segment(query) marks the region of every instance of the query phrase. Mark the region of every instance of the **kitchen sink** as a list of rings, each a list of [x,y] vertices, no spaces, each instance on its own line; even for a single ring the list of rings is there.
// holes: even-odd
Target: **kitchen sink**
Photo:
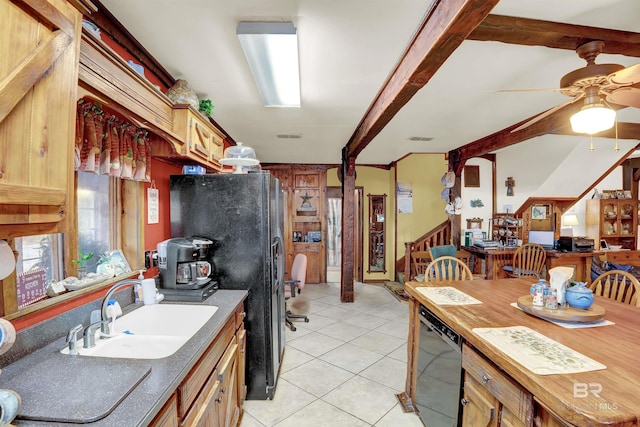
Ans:
[[[185,344],[216,312],[218,308],[214,306],[209,306],[185,304],[156,304],[143,306],[115,320],[115,337],[104,339],[99,339],[99,331],[96,332],[96,346],[88,349],[84,348],[81,339],[78,340],[78,355],[85,356],[116,358],[147,359],[157,359],[167,357],[173,354]],[[61,352],[65,354],[70,353],[67,346]]]

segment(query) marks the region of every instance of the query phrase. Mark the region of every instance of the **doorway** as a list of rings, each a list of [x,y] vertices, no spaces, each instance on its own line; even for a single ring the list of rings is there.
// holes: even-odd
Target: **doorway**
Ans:
[[[326,281],[329,283],[341,283],[342,247],[342,191],[341,187],[326,187],[326,229],[327,233],[326,246]],[[355,187],[355,194],[354,217],[355,224],[354,247],[354,281],[363,281],[363,276],[362,254],[363,242],[362,224],[363,218],[363,187]]]

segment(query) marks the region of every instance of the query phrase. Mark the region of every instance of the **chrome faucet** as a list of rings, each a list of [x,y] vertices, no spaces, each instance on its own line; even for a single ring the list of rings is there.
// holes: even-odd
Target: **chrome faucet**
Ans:
[[[82,324],[79,324],[69,330],[66,340],[68,344],[69,352],[70,355],[78,355],[77,345],[78,333],[82,332],[83,328]]]
[[[111,334],[110,328],[110,324],[109,320],[107,316],[107,309],[108,303],[111,298],[116,291],[124,287],[129,286],[141,285],[141,280],[131,279],[125,279],[113,285],[106,294],[102,302],[101,311],[101,333],[107,336]]]
[[[83,342],[83,347],[88,349],[89,348],[95,347],[95,334],[98,328],[100,328],[109,321],[102,320],[91,324],[84,329]]]

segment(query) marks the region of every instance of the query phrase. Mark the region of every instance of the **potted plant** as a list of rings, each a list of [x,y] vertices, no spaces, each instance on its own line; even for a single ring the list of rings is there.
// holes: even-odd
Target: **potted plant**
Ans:
[[[209,99],[204,99],[199,101],[199,111],[203,113],[206,117],[211,117],[212,112],[214,107],[211,100]]]
[[[72,262],[78,265],[77,272],[78,278],[81,280],[85,278],[87,274],[86,266],[86,262],[91,259],[95,253],[91,252],[85,254],[82,250],[79,250],[79,259],[73,259]]]

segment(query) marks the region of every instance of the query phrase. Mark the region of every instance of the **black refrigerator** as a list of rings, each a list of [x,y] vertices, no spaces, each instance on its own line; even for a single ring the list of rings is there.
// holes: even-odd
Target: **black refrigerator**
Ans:
[[[210,260],[219,289],[238,289],[247,290],[245,326],[247,333],[246,371],[247,399],[271,399],[274,395],[284,348],[285,307],[283,285],[285,263],[282,231],[284,214],[283,196],[279,181],[268,172],[259,171],[246,174],[194,175],[174,175],[170,177],[170,208],[172,237],[202,237],[213,241]]]

